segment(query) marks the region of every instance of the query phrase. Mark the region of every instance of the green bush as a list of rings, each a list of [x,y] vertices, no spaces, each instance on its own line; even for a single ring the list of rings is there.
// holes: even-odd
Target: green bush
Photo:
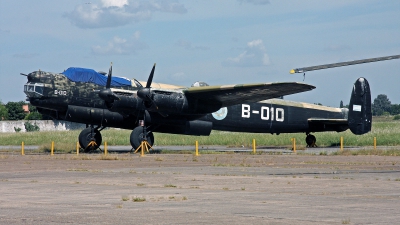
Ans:
[[[27,120],[42,120],[42,115],[38,112],[32,112],[28,114],[27,114],[24,119]]]
[[[27,122],[24,123],[25,128],[26,132],[40,131],[38,130],[40,130],[39,126],[37,126],[36,122],[35,124],[31,124],[31,123],[27,121]]]
[[[396,115],[395,115],[393,119],[396,120],[400,120],[400,114]]]

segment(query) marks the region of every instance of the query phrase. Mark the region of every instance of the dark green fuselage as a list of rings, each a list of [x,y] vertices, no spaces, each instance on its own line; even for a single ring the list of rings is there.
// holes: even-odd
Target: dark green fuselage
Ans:
[[[217,112],[192,115],[179,114],[161,115],[155,112],[146,112],[146,124],[151,127],[153,132],[159,132],[183,134],[207,135],[211,129],[227,131],[265,133],[284,133],[330,131],[340,132],[349,128],[346,122],[348,118],[348,110],[295,102],[278,99],[272,99],[254,103],[235,105],[221,109]],[[86,82],[73,82],[62,74],[35,71],[28,75],[28,82],[25,86],[25,91],[31,104],[37,107],[40,112],[56,119],[106,127],[114,127],[128,129],[133,129],[138,126],[139,115],[143,112],[142,101],[136,97],[137,87],[114,88],[113,91],[118,94],[121,100],[112,105],[107,105],[98,95],[98,90],[104,89],[104,86]],[[316,119],[321,118],[341,121],[329,123],[322,122],[310,122],[310,118]],[[28,88],[33,88],[34,92],[29,92]]]

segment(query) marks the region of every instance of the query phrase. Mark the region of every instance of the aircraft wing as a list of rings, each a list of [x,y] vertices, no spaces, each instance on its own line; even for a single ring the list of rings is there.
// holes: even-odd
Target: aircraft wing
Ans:
[[[315,88],[315,86],[310,85],[302,83],[292,82],[278,82],[276,83],[263,83],[245,84],[229,85],[213,86],[191,87],[183,90],[183,93],[188,97],[194,98],[203,102],[207,102],[211,104],[219,103],[224,107],[239,104],[254,102],[278,97],[307,91],[311,90]]]

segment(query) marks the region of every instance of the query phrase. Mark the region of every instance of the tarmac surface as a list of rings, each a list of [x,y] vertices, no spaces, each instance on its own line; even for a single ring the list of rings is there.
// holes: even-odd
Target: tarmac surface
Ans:
[[[202,154],[198,157],[191,154],[151,154],[141,157],[137,154],[121,153],[112,153],[107,156],[100,154],[87,154],[25,155],[0,153],[0,224],[206,224],[398,224],[400,219],[398,212],[400,205],[400,157],[390,156],[335,156],[300,154],[257,154],[225,152],[221,154]]]

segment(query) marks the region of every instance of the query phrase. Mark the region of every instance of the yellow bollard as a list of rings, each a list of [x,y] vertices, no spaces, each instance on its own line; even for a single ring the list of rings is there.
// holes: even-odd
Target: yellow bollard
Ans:
[[[54,141],[52,141],[51,146],[51,154],[53,157],[54,153]]]
[[[144,153],[144,148],[146,147],[147,150],[147,146],[143,140],[141,143],[141,155],[139,156],[144,157],[145,156]]]
[[[343,151],[343,136],[341,136],[340,139],[340,150]]]
[[[253,150],[253,154],[257,153],[256,152],[256,141],[254,138],[252,142]]]
[[[374,138],[374,150],[376,150],[377,143],[376,138],[375,136]]]
[[[291,138],[292,144],[293,152],[296,153],[296,139],[295,138]]]
[[[107,146],[107,142],[105,142],[104,145],[104,155],[107,155],[108,153]]]
[[[199,156],[198,147],[198,142],[196,139],[195,144],[195,156]]]
[[[21,155],[25,155],[24,150],[24,142],[22,142],[21,147]]]
[[[79,142],[77,142],[76,147],[76,154],[79,155],[79,145],[80,147]]]

